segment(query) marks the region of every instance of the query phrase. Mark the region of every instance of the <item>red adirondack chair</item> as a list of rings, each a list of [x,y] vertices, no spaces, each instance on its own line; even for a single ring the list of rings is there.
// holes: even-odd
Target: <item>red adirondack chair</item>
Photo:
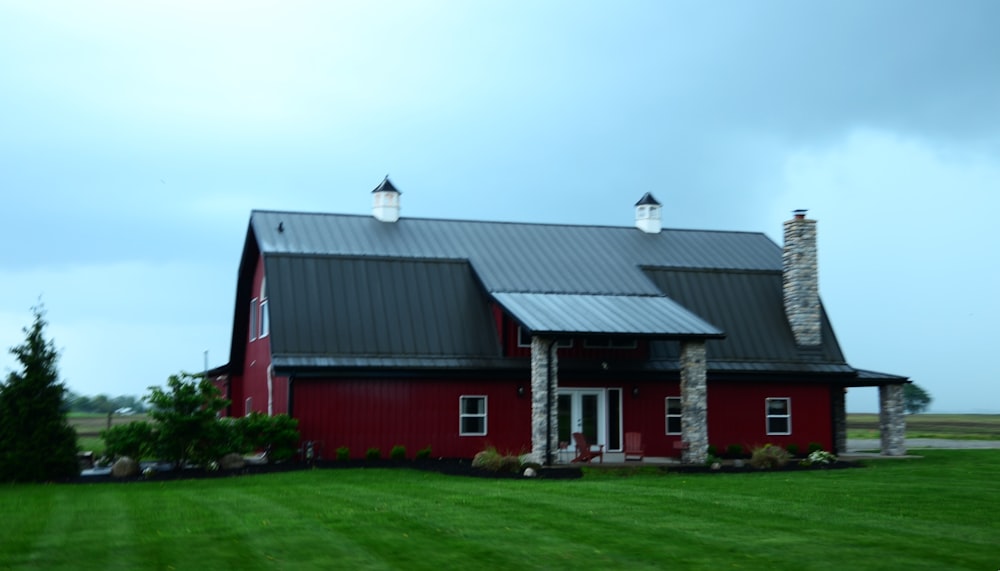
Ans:
[[[585,462],[589,463],[592,459],[597,458],[603,464],[603,445],[598,445],[598,451],[593,450],[591,445],[587,443],[586,438],[582,433],[577,432],[572,434],[577,450],[577,455],[571,462]]]
[[[631,458],[641,461],[644,456],[644,450],[642,442],[642,435],[638,432],[625,432],[625,450],[624,455],[626,462]]]

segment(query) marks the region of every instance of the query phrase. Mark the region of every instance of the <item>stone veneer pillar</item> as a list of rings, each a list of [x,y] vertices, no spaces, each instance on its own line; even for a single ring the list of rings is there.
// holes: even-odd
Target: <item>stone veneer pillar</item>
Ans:
[[[707,397],[707,370],[705,341],[686,341],[681,343],[680,364],[681,368],[681,381],[680,385],[682,409],[681,423],[682,441],[688,444],[682,455],[682,461],[687,463],[702,464],[707,460],[708,448]]]
[[[831,401],[833,426],[834,430],[833,452],[836,454],[844,454],[847,450],[847,430],[846,407],[846,388],[835,386],[831,388]]]
[[[881,449],[881,454],[889,456],[902,456],[906,454],[905,439],[905,426],[904,393],[902,383],[879,386]]]
[[[821,344],[820,307],[818,288],[818,260],[816,230],[816,220],[805,219],[805,211],[796,211],[794,218],[784,223],[783,274],[784,305],[787,319],[794,335],[796,343],[800,346],[816,346]]]
[[[558,452],[558,403],[557,399],[558,371],[557,348],[553,338],[533,336],[531,342],[531,431],[532,445],[531,452],[532,460],[547,465]],[[546,441],[548,437],[548,453],[550,457],[546,458]],[[551,372],[551,382],[549,377]]]

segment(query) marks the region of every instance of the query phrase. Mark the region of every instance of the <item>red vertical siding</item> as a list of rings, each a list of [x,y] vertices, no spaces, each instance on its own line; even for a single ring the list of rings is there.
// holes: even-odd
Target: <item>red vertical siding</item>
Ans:
[[[825,384],[754,383],[716,382],[710,381],[708,387],[709,442],[723,452],[730,444],[741,444],[746,451],[751,447],[771,443],[783,446],[794,444],[798,446],[800,451],[806,451],[810,442],[819,442],[827,451],[833,448],[830,388]],[[786,436],[766,434],[765,398],[784,397],[790,399],[791,417],[791,434]]]
[[[234,388],[232,392],[232,410],[234,416],[242,416],[246,409],[246,398],[252,398],[252,411],[267,413],[269,396],[268,385],[269,368],[271,361],[270,335],[250,340],[252,336],[248,335],[242,375],[238,384],[234,378]],[[273,414],[287,413],[288,409],[287,377],[272,376],[271,397]],[[260,311],[261,289],[264,277],[264,267],[262,258],[258,258],[252,282],[251,298],[257,300],[253,307],[255,311]],[[249,304],[243,310],[248,319],[251,308]]]
[[[385,458],[393,446],[404,445],[410,458],[418,450],[431,445],[433,457],[470,457],[487,446],[495,446],[499,451],[519,453],[530,451],[530,396],[517,396],[517,388],[524,381],[370,379],[310,380],[295,379],[293,387],[293,415],[298,419],[303,440],[318,441],[322,457],[333,457],[338,447],[347,446],[354,458],[362,458],[368,448],[378,447]],[[487,436],[459,436],[459,400],[462,395],[487,395]]]

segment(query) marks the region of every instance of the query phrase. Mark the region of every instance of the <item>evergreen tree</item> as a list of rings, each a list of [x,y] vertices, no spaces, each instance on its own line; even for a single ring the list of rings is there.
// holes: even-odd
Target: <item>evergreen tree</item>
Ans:
[[[21,366],[21,370],[12,372],[0,387],[0,481],[52,481],[78,475],[76,431],[67,423],[64,405],[65,387],[58,380],[57,362],[58,355],[51,340],[46,340],[43,333],[46,325],[43,309],[36,306],[33,310],[34,320],[32,325],[23,329],[26,336],[25,343],[9,349]]]

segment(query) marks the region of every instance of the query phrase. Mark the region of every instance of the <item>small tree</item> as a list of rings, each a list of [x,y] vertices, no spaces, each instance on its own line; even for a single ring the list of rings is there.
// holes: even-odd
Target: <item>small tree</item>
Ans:
[[[26,336],[24,343],[9,350],[21,365],[21,370],[10,373],[5,384],[0,385],[0,481],[50,481],[78,475],[76,431],[67,423],[64,404],[66,388],[58,380],[57,362],[58,354],[52,341],[45,339],[44,332],[46,325],[43,309],[37,307],[33,309],[34,321],[32,325],[23,329]]]
[[[149,387],[150,393],[146,398],[151,407],[149,414],[156,424],[157,434],[156,449],[162,459],[174,462],[176,469],[180,469],[189,463],[204,465],[230,450],[221,450],[227,439],[220,433],[223,429],[217,421],[217,413],[230,404],[215,385],[205,377],[181,373],[169,377],[166,390],[159,387]]]
[[[929,393],[915,383],[908,383],[904,385],[903,393],[904,399],[904,409],[907,414],[917,414],[925,411],[930,405],[933,400]]]

